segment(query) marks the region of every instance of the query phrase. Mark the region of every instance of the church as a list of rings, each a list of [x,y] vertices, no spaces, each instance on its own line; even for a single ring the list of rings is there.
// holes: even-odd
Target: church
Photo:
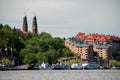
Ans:
[[[22,31],[23,36],[24,35],[28,33],[28,28],[27,17],[26,14],[23,18],[23,22]],[[37,21],[37,17],[35,16],[33,17],[32,30],[33,35],[34,34],[38,34]]]

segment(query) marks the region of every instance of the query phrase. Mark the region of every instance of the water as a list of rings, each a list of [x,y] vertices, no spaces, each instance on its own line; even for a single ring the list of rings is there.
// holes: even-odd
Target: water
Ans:
[[[18,71],[0,71],[0,80],[120,80],[120,70],[20,70]]]

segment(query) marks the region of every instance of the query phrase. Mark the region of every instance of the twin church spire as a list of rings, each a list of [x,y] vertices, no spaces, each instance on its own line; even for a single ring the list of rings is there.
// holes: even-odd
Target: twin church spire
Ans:
[[[33,34],[37,34],[38,33],[37,26],[37,19],[35,15],[33,18],[32,31]]]
[[[23,30],[24,32],[28,32],[28,26],[27,22],[27,18],[26,14],[23,18]]]
[[[35,15],[33,18],[32,28],[32,32],[33,34],[37,34],[38,33],[37,24],[37,19]],[[28,26],[27,21],[27,17],[26,14],[23,18],[23,32],[28,32]]]

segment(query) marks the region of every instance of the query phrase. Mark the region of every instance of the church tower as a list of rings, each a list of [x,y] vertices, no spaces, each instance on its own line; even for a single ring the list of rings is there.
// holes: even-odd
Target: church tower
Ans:
[[[28,32],[28,26],[27,21],[27,17],[26,14],[23,18],[23,32]]]
[[[32,31],[33,34],[37,34],[38,33],[37,26],[37,19],[35,15],[33,18]]]

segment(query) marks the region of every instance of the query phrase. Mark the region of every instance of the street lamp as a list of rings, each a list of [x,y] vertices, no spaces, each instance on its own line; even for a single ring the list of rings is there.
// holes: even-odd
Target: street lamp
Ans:
[[[11,47],[11,59],[13,56],[12,51],[13,49]]]
[[[9,49],[5,48],[6,54],[6,58],[7,56],[7,50]]]
[[[12,62],[12,66],[14,66],[15,62],[13,56],[13,48],[9,49],[11,50],[11,56]]]

